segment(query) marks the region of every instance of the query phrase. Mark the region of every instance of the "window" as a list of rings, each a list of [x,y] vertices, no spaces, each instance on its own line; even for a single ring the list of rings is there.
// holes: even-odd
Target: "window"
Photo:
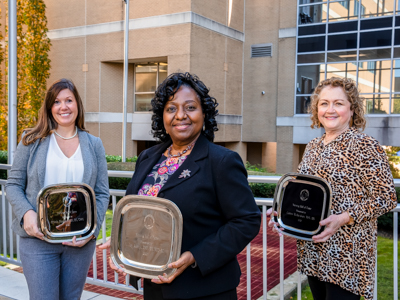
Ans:
[[[363,68],[364,63],[363,62],[359,62],[358,65],[359,68]],[[356,62],[352,62],[353,65],[357,66],[357,63]]]
[[[357,19],[358,14],[353,12],[355,11],[351,9],[350,8],[350,1],[341,1],[337,2],[330,2],[329,9],[329,22],[346,20]]]
[[[360,6],[360,0],[355,0],[354,3],[354,15],[358,15],[358,13]],[[361,5],[361,10],[360,14],[361,16],[365,15],[365,6]]]
[[[393,1],[381,0],[361,0],[361,12],[360,14],[361,18],[376,17],[378,16],[391,15],[393,14]]]
[[[367,68],[359,70],[358,77],[358,85],[360,90],[364,93],[390,93],[391,73],[391,60],[382,60],[380,61],[367,61]]]
[[[376,62],[374,61],[371,61],[367,62],[367,70],[372,73],[375,73],[376,66]]]
[[[151,111],[151,100],[154,96],[154,93],[157,87],[167,76],[167,63],[148,63],[144,64],[135,64],[135,111]]]
[[[366,113],[369,114],[388,114],[389,112],[389,95],[384,94],[382,95],[361,95],[366,98],[365,99],[365,103]]]
[[[349,9],[349,1],[351,0],[346,0],[348,1],[339,1],[339,4],[343,6],[344,8]]]
[[[311,5],[299,7],[299,25],[303,24],[316,23],[326,22],[326,17],[327,5],[325,4],[318,4],[314,5]]]
[[[326,68],[327,72],[326,78],[337,77],[345,78],[343,77],[350,78],[356,81],[356,63],[354,62],[350,62],[346,63],[333,63],[327,64]]]

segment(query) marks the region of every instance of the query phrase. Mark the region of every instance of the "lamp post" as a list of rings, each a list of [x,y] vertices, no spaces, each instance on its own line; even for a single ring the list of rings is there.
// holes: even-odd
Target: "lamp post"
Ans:
[[[125,4],[125,21],[124,44],[124,69],[123,92],[123,119],[122,142],[122,162],[126,162],[126,140],[127,118],[127,99],[128,77],[128,60],[129,38],[129,0],[124,0]]]
[[[17,144],[17,9],[16,0],[8,0],[9,15],[8,22],[9,27],[8,38],[8,55],[9,59],[8,70],[8,163],[11,164],[13,163],[13,158],[14,154]]]

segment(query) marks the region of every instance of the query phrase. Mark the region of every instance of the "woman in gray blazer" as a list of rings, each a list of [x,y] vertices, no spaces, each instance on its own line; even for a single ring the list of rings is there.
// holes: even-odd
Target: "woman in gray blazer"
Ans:
[[[19,248],[25,277],[27,281],[31,300],[40,299],[80,299],[89,267],[95,248],[95,238],[98,234],[106,212],[109,201],[109,191],[105,151],[100,139],[89,134],[84,128],[84,111],[82,101],[74,84],[66,79],[61,79],[53,84],[47,92],[45,99],[39,112],[38,122],[35,127],[26,130],[15,152],[14,161],[6,186],[6,196],[14,212],[13,229],[21,238]],[[84,240],[67,242],[60,244],[52,244],[44,241],[42,232],[38,229],[36,199],[38,192],[47,185],[68,182],[83,182],[92,187],[95,193],[97,210],[97,228],[93,236]]]

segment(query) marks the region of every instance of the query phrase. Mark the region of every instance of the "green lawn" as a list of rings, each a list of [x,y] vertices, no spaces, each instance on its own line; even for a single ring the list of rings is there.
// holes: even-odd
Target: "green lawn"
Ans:
[[[111,235],[112,222],[113,218],[113,214],[111,209],[108,209],[106,213],[106,237],[110,237]],[[97,240],[101,240],[103,236],[102,234],[102,230],[101,230],[99,235],[97,239]]]
[[[393,289],[393,240],[391,239],[378,236],[378,300],[394,300]],[[313,299],[309,286],[308,285],[302,289],[302,299]],[[297,293],[290,298],[293,299],[297,299]],[[400,277],[398,277],[398,286],[400,286]],[[398,242],[398,247],[400,247],[400,242]],[[400,259],[400,255],[398,255],[398,259]],[[398,270],[398,274],[400,274],[400,270]],[[364,299],[363,297],[360,299]]]

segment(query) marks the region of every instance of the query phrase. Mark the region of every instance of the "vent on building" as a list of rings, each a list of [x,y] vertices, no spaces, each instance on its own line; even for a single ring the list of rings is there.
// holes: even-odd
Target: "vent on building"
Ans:
[[[266,44],[259,44],[251,45],[251,57],[271,57],[272,55],[272,44],[270,43]]]

